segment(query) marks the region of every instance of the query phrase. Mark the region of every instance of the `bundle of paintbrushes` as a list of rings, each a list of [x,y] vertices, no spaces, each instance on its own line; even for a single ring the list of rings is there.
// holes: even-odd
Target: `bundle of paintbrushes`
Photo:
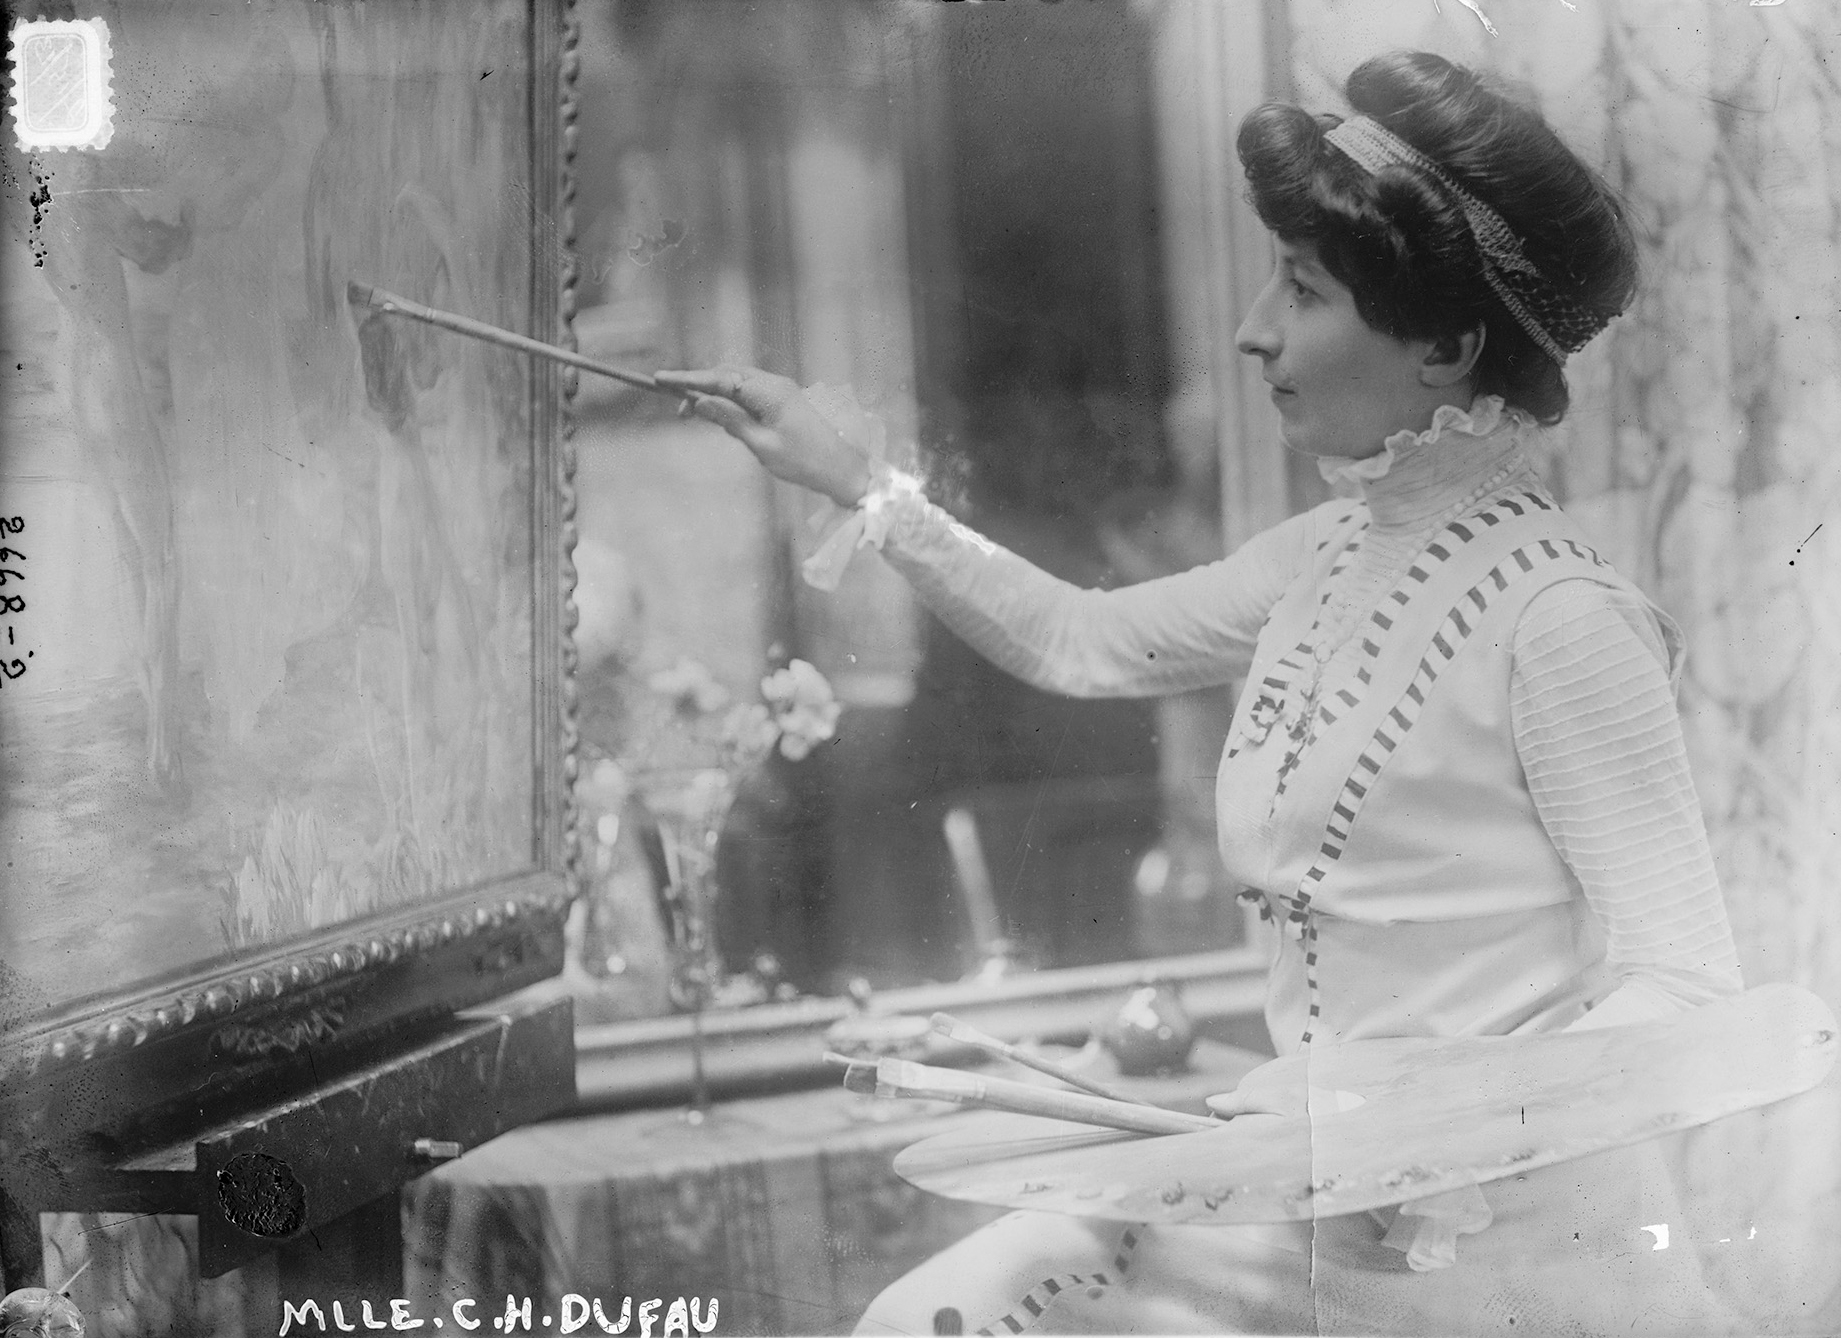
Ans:
[[[1045,1117],[1113,1129],[1156,1135],[1197,1132],[1220,1127],[1212,1118],[1168,1110],[1125,1095],[1053,1061],[1006,1044],[943,1014],[934,1014],[933,1027],[950,1039],[996,1057],[1018,1062],[1081,1090],[1065,1091],[893,1058],[854,1060],[842,1055],[826,1054],[827,1061],[845,1067],[844,1086],[850,1091],[882,1097],[942,1100],[972,1107]]]

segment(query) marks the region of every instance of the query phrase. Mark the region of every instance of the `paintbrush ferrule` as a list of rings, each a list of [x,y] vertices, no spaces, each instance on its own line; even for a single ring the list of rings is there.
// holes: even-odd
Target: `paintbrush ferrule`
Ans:
[[[912,1061],[886,1057],[876,1061],[878,1084],[944,1100],[967,1101],[980,1099],[984,1094],[983,1084],[973,1075],[962,1071],[924,1065]]]
[[[888,1095],[883,1091],[873,1064],[851,1064],[843,1076],[843,1085],[846,1090],[862,1095]]]

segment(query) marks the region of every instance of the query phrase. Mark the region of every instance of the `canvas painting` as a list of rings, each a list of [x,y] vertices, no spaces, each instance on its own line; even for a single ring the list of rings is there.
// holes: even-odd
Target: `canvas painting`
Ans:
[[[6,896],[0,903],[0,1012],[13,1018],[178,975],[331,925],[533,869],[538,751],[534,726],[534,374],[519,354],[350,306],[352,281],[528,332],[535,293],[529,14],[516,0],[382,6],[261,0],[231,24],[210,3],[99,6],[112,38],[113,136],[106,152],[23,152],[8,142],[0,513],[7,519],[0,834]]]

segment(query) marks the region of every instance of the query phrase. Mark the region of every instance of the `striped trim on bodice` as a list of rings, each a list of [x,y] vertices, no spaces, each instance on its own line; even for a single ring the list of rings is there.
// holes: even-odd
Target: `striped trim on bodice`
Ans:
[[[1312,898],[1342,856],[1372,786],[1417,721],[1443,669],[1456,657],[1494,601],[1522,579],[1560,560],[1582,561],[1602,570],[1609,565],[1576,539],[1538,537],[1513,549],[1456,600],[1436,626],[1420,656],[1418,668],[1397,701],[1388,708],[1342,784],[1328,816],[1317,855],[1291,896],[1251,890],[1241,895],[1260,903],[1262,918],[1279,913],[1303,946],[1309,1006],[1302,1042],[1312,1041],[1321,1012],[1317,974],[1318,940]],[[1333,726],[1361,706],[1373,677],[1371,668],[1389,647],[1401,616],[1443,566],[1461,555],[1475,539],[1510,520],[1558,510],[1552,500],[1532,491],[1504,498],[1474,515],[1451,523],[1423,551],[1392,591],[1381,599],[1360,634],[1360,661],[1352,685],[1338,689],[1315,709],[1312,725]],[[1264,682],[1290,686],[1301,663],[1287,674],[1275,673]],[[1302,759],[1289,757],[1281,768],[1281,779],[1294,771]],[[1281,666],[1297,659],[1296,649],[1280,661]],[[1308,635],[1298,649],[1312,645]]]

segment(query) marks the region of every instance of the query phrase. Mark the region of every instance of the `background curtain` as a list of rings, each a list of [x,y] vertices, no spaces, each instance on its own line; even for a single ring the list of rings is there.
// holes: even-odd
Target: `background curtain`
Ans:
[[[1284,4],[1296,101],[1315,109],[1344,110],[1338,88],[1351,67],[1375,51],[1427,48],[1516,80],[1624,196],[1641,246],[1644,286],[1636,307],[1570,368],[1575,406],[1546,470],[1564,501],[1621,569],[1648,589],[1685,627],[1691,651],[1681,699],[1690,752],[1748,982],[1791,980],[1841,1003],[1841,601],[1835,570],[1841,464],[1831,440],[1841,400],[1841,233],[1836,214],[1841,181],[1841,17],[1828,5],[1679,0],[1477,0],[1496,32],[1456,0],[1291,0]]]

